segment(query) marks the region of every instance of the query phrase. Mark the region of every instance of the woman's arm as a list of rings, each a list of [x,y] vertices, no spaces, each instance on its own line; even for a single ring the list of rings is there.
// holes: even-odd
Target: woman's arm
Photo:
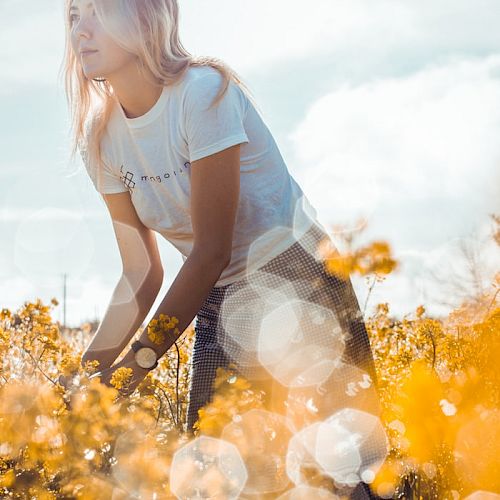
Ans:
[[[227,260],[223,260],[217,256],[199,252],[192,252],[184,263],[161,303],[154,314],[153,319],[158,319],[161,314],[176,317],[179,321],[176,325],[179,335],[168,332],[164,342],[160,346],[149,339],[146,328],[138,339],[146,345],[153,347],[160,358],[169,349],[191,323],[227,264]],[[132,377],[129,387],[131,393],[147,374],[148,370],[142,369],[136,364],[133,350],[129,349],[123,359],[102,373],[102,381],[108,385],[114,371],[121,367],[132,368]]]
[[[122,275],[113,293],[110,303],[97,331],[82,357],[82,365],[89,360],[98,360],[100,369],[108,368],[113,363],[142,323],[149,312],[161,288],[164,274],[154,231],[146,227],[139,218],[132,203],[129,192],[102,195],[109,211],[122,261]]]
[[[82,365],[88,360],[99,360],[99,371],[110,367],[140,327],[155,301],[162,285],[163,273],[153,268],[144,273],[134,272],[123,273],[114,290],[109,305],[101,322],[94,336],[82,356]]]
[[[239,198],[240,164],[240,148],[239,144],[191,163],[191,216],[194,235],[194,245],[192,251],[183,265],[165,297],[152,318],[158,320],[161,313],[178,319],[177,327],[179,334],[175,335],[171,332],[160,346],[149,340],[147,327],[138,340],[154,348],[160,357],[164,354],[191,323],[230,260],[232,247],[232,239]],[[133,369],[132,381],[129,387],[131,393],[149,371],[137,366],[134,359],[134,352],[130,349],[121,361],[112,367],[103,376],[103,382],[108,383],[113,371],[120,367],[129,367]]]

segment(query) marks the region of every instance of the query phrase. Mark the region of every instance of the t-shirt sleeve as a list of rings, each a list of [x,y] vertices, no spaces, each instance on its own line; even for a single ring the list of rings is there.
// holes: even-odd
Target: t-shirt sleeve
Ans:
[[[185,90],[183,102],[183,117],[184,131],[191,162],[215,153],[240,143],[249,142],[243,123],[247,107],[245,95],[239,86],[231,80],[225,94],[215,105],[208,109],[223,84],[223,76],[216,70],[198,78],[189,83]]]
[[[79,148],[80,155],[89,176],[95,188],[99,193],[106,194],[110,194],[128,191],[128,189],[121,180],[120,176],[112,171],[104,158],[100,166],[98,167],[91,162],[86,145],[86,141],[84,141]]]

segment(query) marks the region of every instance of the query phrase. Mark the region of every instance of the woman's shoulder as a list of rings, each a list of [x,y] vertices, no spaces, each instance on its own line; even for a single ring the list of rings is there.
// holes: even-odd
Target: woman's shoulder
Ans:
[[[185,76],[183,80],[184,87],[188,87],[194,82],[201,79],[205,79],[207,76],[211,75],[215,78],[209,78],[216,82],[222,81],[222,76],[219,70],[211,66],[204,65],[202,66],[190,66],[186,72]]]
[[[202,66],[191,66],[186,73],[180,97],[183,101],[187,100],[191,102],[204,101],[212,101],[213,98],[218,95],[222,88],[225,88],[225,77],[216,67],[204,65]],[[240,102],[242,106],[247,107],[245,94],[238,84],[230,77],[228,86],[224,93],[228,100],[236,100]]]

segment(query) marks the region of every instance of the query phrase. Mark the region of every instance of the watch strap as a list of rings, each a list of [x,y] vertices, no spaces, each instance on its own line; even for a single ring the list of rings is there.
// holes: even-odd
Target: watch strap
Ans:
[[[131,347],[134,352],[137,352],[138,349],[142,347],[146,347],[143,343],[138,340],[137,340],[132,343]]]

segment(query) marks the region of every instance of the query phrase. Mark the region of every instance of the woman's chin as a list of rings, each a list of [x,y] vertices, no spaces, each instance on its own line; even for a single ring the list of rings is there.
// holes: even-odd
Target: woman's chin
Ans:
[[[99,69],[95,67],[95,65],[86,64],[82,64],[81,68],[83,73],[86,77],[86,78],[91,79],[99,78],[99,79],[103,78],[102,72],[97,70]]]

